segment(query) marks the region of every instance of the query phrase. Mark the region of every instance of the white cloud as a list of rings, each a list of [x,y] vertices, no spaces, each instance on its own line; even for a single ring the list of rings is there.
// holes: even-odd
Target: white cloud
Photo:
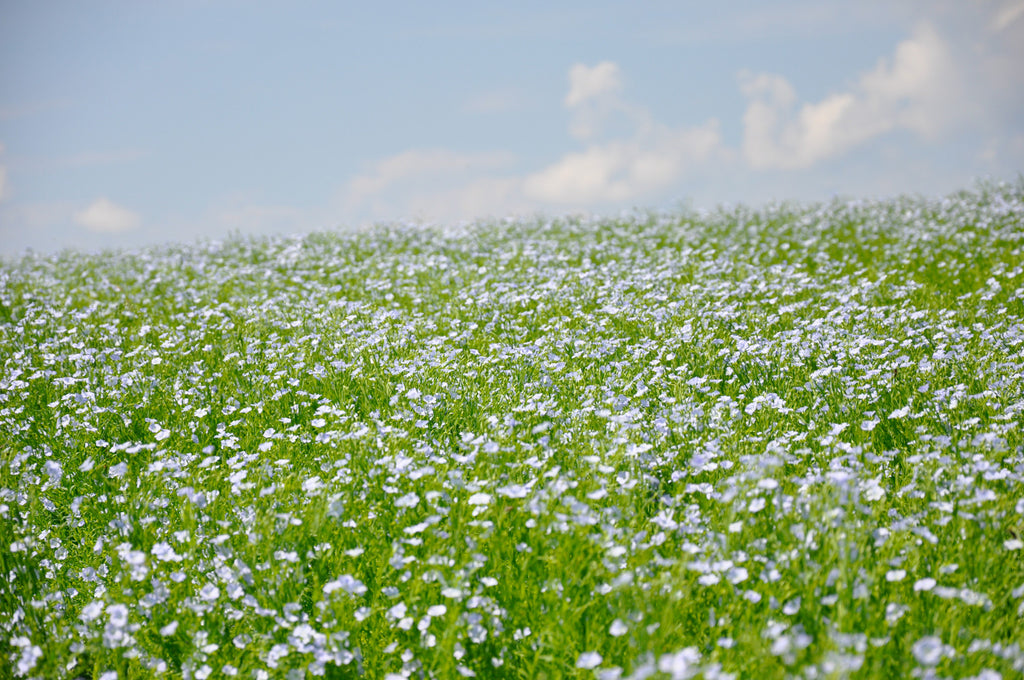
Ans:
[[[593,67],[588,67],[584,64],[576,64],[572,66],[569,72],[570,87],[564,101],[566,107],[575,107],[590,100],[611,94],[618,94],[622,87],[621,76],[618,65],[609,61],[604,61]]]
[[[526,198],[543,203],[580,206],[587,204],[628,201],[638,199],[668,187],[699,163],[705,162],[722,148],[718,121],[713,118],[701,126],[672,128],[655,122],[647,109],[633,104],[621,97],[623,82],[618,64],[606,61],[591,67],[578,63],[569,70],[569,90],[563,104],[572,112],[569,131],[572,136],[589,144],[584,150],[567,154],[554,163],[523,178],[523,193]]]
[[[941,10],[913,30],[888,54],[818,101],[803,101],[784,74],[742,72],[738,84],[747,101],[742,120],[743,139],[737,148],[725,145],[717,117],[696,125],[667,125],[656,120],[648,109],[625,98],[626,82],[618,63],[572,64],[562,104],[567,112],[567,132],[579,144],[543,166],[510,173],[501,154],[466,154],[445,150],[413,150],[382,160],[347,186],[348,205],[360,205],[376,219],[409,216],[450,219],[509,211],[564,209],[601,210],[628,203],[663,201],[674,193],[713,202],[743,198],[760,201],[774,195],[808,198],[855,191],[918,191],[962,185],[988,168],[1018,170],[1020,153],[1008,140],[1007,130],[1018,131],[1024,95],[1024,3],[1020,1],[985,4],[982,11],[964,9],[964,4],[936,0]],[[945,148],[955,155],[972,139],[976,151],[939,168],[927,159]],[[869,147],[867,156],[852,156],[852,150]],[[847,156],[847,160],[821,168],[824,162]],[[780,169],[799,171],[798,175],[772,173]],[[916,136],[919,143],[905,143],[907,134]],[[802,189],[792,183],[799,176]]]
[[[805,103],[795,113],[796,93],[787,80],[779,75],[742,73],[740,79],[741,90],[750,99],[744,117],[744,154],[750,166],[760,169],[778,168],[785,169],[805,168],[843,153],[873,138],[896,129],[905,129],[932,140],[963,119],[969,111],[970,104],[964,104],[962,71],[945,41],[930,27],[922,26],[909,38],[898,45],[891,60],[880,60],[874,69],[866,73],[847,91],[835,93],[816,103]]]
[[[706,161],[719,149],[721,141],[717,121],[712,120],[700,127],[673,129],[660,126],[654,131],[640,133],[632,138],[593,145],[581,152],[569,153],[557,162],[525,178],[523,188],[525,195],[529,198],[548,203],[581,205],[592,203],[627,201],[667,188],[687,171]]]
[[[340,208],[350,219],[367,221],[414,217],[425,220],[455,220],[522,208],[515,177],[495,175],[515,161],[514,154],[502,152],[462,153],[445,149],[414,149],[382,159],[348,182],[342,191]]]
[[[467,154],[444,149],[408,150],[378,161],[368,172],[351,179],[346,190],[348,205],[355,207],[401,182],[414,181],[432,181],[454,174],[497,168],[507,165],[514,157],[509,153],[489,153]]]
[[[1003,4],[995,13],[992,19],[991,26],[992,30],[1001,31],[1006,29],[1024,16],[1024,1],[1016,1]]]
[[[76,212],[73,219],[76,223],[90,231],[104,233],[114,233],[127,231],[137,228],[140,223],[140,216],[132,211],[116,204],[106,198],[99,198],[83,210]]]
[[[610,130],[620,133],[629,132],[638,127],[651,125],[650,117],[646,109],[632,105],[621,96],[623,85],[621,73],[617,64],[606,61],[591,67],[581,64],[574,64],[568,72],[569,90],[562,103],[570,112],[569,134],[580,141],[591,141]]]
[[[431,190],[412,192],[405,197],[403,214],[422,220],[445,222],[487,217],[494,217],[527,211],[532,207],[523,198],[521,192],[521,180],[515,177],[498,177],[491,176],[478,178],[458,177],[451,185]]]
[[[345,191],[347,212],[359,212],[373,219],[393,218],[398,213],[425,219],[457,219],[542,209],[550,206],[585,208],[595,205],[638,200],[668,188],[698,166],[722,151],[718,120],[712,119],[700,126],[674,128],[655,122],[648,111],[621,98],[623,79],[618,65],[607,60],[592,67],[575,63],[568,71],[568,92],[563,102],[570,113],[569,134],[587,144],[583,150],[570,152],[547,166],[522,174],[499,174],[514,158],[502,153],[465,154],[443,149],[409,151],[378,161],[371,169],[349,181]]]

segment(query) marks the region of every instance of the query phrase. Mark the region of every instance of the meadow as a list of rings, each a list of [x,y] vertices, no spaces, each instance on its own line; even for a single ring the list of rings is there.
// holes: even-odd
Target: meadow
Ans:
[[[536,218],[441,226],[385,225],[359,232],[170,245],[130,252],[25,256],[0,263],[0,677],[49,678],[524,678],[1020,678],[1024,669],[1024,183],[983,184],[951,195],[625,215],[615,218]]]

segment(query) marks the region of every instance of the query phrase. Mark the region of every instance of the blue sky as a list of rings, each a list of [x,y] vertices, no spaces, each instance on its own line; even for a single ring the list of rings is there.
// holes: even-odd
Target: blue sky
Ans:
[[[514,214],[613,213],[629,207],[713,207],[720,203],[920,193],[934,195],[967,186],[976,178],[1014,179],[1024,168],[1024,0],[696,2],[342,3],[130,0],[0,2],[0,254],[119,247],[242,233],[294,233],[395,220],[447,221]]]

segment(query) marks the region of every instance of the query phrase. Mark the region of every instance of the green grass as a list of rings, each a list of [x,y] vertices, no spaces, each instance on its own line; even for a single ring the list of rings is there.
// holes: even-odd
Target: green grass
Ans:
[[[1018,677],[1024,667],[1024,203],[1024,184],[983,186],[938,200],[916,198],[597,219],[522,220],[444,229],[394,225],[359,233],[169,246],[131,253],[28,255],[0,266],[0,678],[289,677],[727,678]]]

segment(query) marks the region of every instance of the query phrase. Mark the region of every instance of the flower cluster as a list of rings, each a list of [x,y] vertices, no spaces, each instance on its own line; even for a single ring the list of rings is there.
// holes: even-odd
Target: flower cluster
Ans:
[[[874,677],[1014,678],[1024,664],[1024,186],[989,185],[938,200],[912,199],[722,209],[710,214],[629,214],[617,219],[514,220],[439,228],[392,224],[366,232],[174,245],[129,254],[26,256],[0,267],[0,656],[16,677],[319,677],[333,673],[394,678],[564,675],[601,678]]]

